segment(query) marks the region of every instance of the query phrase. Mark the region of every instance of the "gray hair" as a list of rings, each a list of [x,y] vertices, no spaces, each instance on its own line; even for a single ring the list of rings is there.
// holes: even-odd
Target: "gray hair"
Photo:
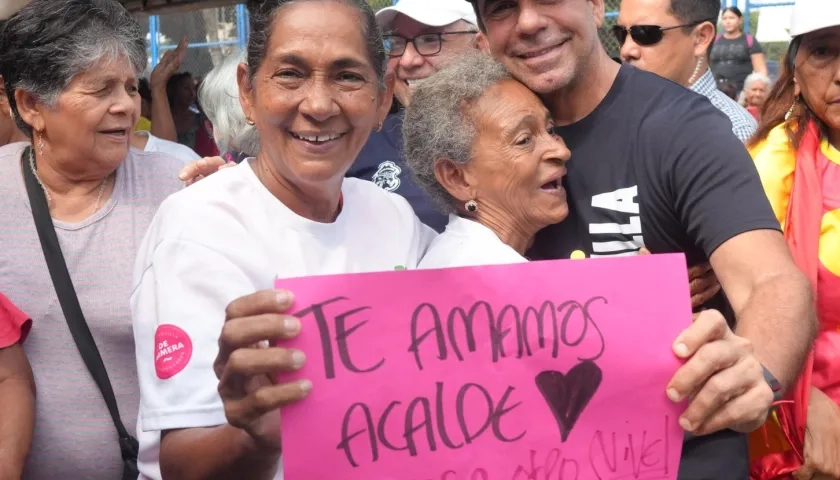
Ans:
[[[742,106],[746,104],[746,91],[748,87],[757,82],[762,82],[766,84],[769,89],[772,85],[772,80],[766,75],[760,72],[754,72],[747,76],[744,82],[742,90],[739,95],[739,102]]]
[[[251,156],[255,156],[260,151],[259,136],[256,127],[247,123],[244,112],[239,101],[239,89],[237,81],[237,69],[239,64],[246,61],[246,52],[240,52],[229,56],[218,66],[206,75],[199,90],[199,100],[206,115],[213,126],[214,138],[219,149],[223,153],[232,148]]]
[[[513,78],[503,66],[484,53],[472,52],[455,59],[439,71],[420,83],[412,93],[410,105],[406,111],[403,128],[404,155],[417,183],[444,213],[455,213],[454,199],[440,184],[435,175],[435,165],[439,160],[446,159],[461,165],[467,164],[472,158],[473,146],[477,132],[476,122],[471,115],[470,109],[487,90],[500,82]]]
[[[15,91],[21,89],[30,93],[47,106],[55,106],[58,96],[69,84],[75,76],[102,61],[127,58],[138,75],[146,68],[147,60],[145,32],[126,10],[118,2],[111,0],[33,0],[8,20],[0,33],[0,74],[5,79],[9,101],[18,126],[31,138],[33,129],[21,119],[15,99]]]

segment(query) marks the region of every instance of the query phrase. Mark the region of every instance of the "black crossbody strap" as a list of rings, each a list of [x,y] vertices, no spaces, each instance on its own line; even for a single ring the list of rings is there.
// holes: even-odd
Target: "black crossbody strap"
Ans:
[[[30,167],[28,160],[31,147],[27,147],[21,159],[21,165],[34,221],[53,284],[72,337],[86,366],[101,392],[119,436],[121,450],[124,460],[128,454],[136,459],[138,447],[136,439],[129,434],[121,419],[112,386],[105,366],[83,314],[55,231],[45,194]]]

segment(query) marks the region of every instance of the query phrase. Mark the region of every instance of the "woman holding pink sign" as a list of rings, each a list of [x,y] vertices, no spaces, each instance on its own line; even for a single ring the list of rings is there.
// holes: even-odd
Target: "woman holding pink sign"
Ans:
[[[265,314],[288,305],[290,298],[272,291],[277,278],[415,268],[435,233],[418,220],[406,200],[367,181],[343,178],[374,129],[379,129],[391,105],[393,81],[386,81],[384,44],[371,7],[363,0],[269,0],[251,4],[251,33],[247,59],[237,70],[240,100],[246,119],[259,132],[260,155],[218,172],[165,201],[158,211],[139,250],[131,300],[141,397],[138,425],[140,479],[183,478],[281,478],[278,405],[305,396],[312,387],[308,381],[273,386],[274,372],[300,367],[304,353],[280,348],[260,348],[266,339],[287,338],[300,328],[296,318]],[[262,290],[256,305],[233,300]]]

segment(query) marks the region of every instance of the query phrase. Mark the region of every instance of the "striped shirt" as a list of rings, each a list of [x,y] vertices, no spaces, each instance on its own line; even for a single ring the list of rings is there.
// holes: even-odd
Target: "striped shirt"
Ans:
[[[743,142],[746,142],[755,132],[757,128],[757,123],[753,116],[743,107],[720,91],[718,88],[711,70],[706,70],[708,71],[690,87],[691,90],[708,98],[715,107],[723,112],[731,121],[733,133]]]
[[[56,296],[36,232],[22,175],[20,157],[27,143],[15,143],[0,148],[0,284],[0,291],[32,318],[32,330],[23,346],[34,371],[37,389],[37,415],[34,443],[22,478],[34,480],[104,480],[119,479],[123,470],[117,434],[102,397],[86,368],[70,334]],[[123,421],[129,432],[134,432],[139,405],[139,392],[129,300],[133,268],[137,249],[158,206],[168,195],[180,189],[183,184],[176,178],[184,162],[168,156],[132,150],[117,171],[113,195],[98,212],[78,223],[54,221],[56,232],[83,311],[110,377]]]

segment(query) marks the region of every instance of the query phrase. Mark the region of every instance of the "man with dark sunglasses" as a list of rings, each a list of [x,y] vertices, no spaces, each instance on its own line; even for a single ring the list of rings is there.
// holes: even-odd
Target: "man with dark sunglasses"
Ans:
[[[678,83],[707,98],[731,120],[733,132],[742,142],[746,142],[756,130],[757,124],[753,116],[745,109],[719,90],[709,66],[708,55],[716,34],[716,20],[720,5],[720,0],[622,0],[617,23],[613,28],[613,33],[621,46],[620,55],[623,62],[651,72]]]
[[[672,400],[689,402],[679,421],[687,433],[678,476],[679,480],[743,480],[749,477],[746,439],[743,433],[759,428],[784,390],[794,383],[815,334],[817,324],[810,285],[793,262],[749,154],[731,129],[731,122],[705,98],[657,75],[612,61],[601,44],[597,33],[605,18],[605,0],[470,0],[477,11],[483,46],[518,79],[542,97],[572,154],[563,183],[571,211],[566,220],[539,233],[529,257],[545,259],[636,255],[642,246],[654,253],[684,252],[689,266],[710,262],[726,294],[710,301],[680,337],[697,341],[688,354],[675,345],[675,354],[688,359],[663,389]],[[737,312],[727,325],[721,311]],[[580,478],[594,478],[594,473],[581,471]]]
[[[443,63],[475,47],[478,30],[474,12],[467,0],[401,0],[394,6],[379,10],[376,15],[377,22],[383,31],[386,49],[388,53],[388,72],[395,77],[395,110],[384,122],[381,131],[373,133],[346,176],[373,181],[382,188],[404,196],[422,221],[439,232],[445,228],[448,217],[438,212],[420,188],[415,185],[402,155],[402,106],[409,105],[412,87],[438,70]]]

